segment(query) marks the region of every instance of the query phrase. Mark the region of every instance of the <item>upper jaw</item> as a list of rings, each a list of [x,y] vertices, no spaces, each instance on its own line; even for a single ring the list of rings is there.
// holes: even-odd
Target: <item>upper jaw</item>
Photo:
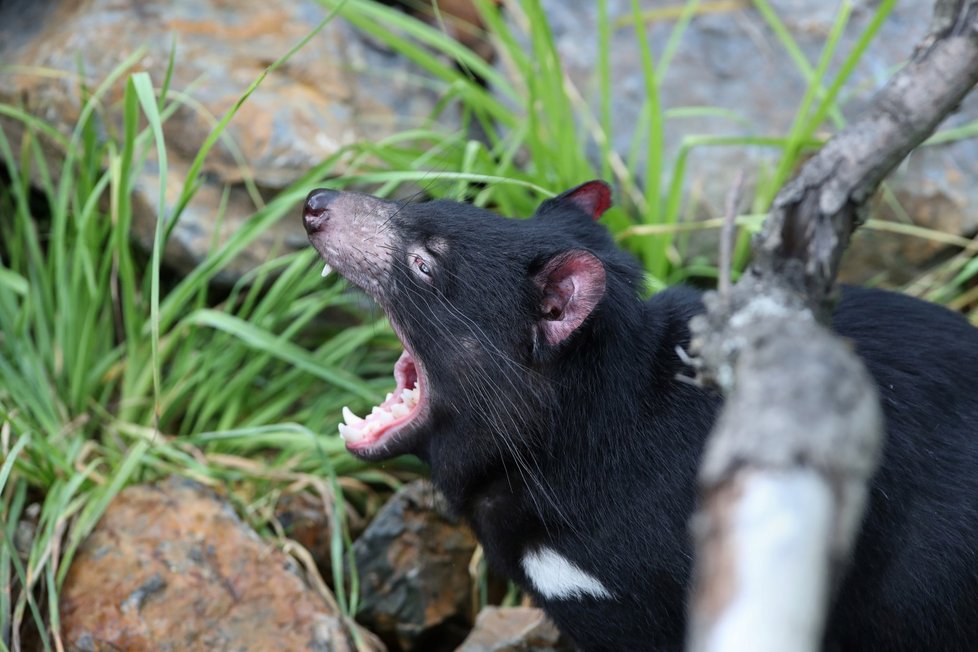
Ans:
[[[394,236],[391,220],[397,209],[397,204],[359,193],[315,190],[309,194],[304,208],[303,221],[310,242],[327,264],[382,303],[381,280],[389,276],[392,264],[392,253],[395,249]]]
[[[368,263],[360,259],[366,255],[355,253],[342,256],[329,241],[311,236],[309,241],[317,251],[325,265],[322,273],[324,277],[333,273],[337,273],[359,288],[363,290],[382,306],[385,305],[384,296],[379,279],[373,275],[365,273],[359,268]],[[327,267],[330,273],[325,272]]]

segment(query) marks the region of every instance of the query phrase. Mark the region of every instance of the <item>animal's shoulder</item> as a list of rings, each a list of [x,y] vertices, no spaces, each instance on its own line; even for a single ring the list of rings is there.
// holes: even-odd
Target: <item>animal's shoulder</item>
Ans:
[[[941,306],[897,293],[857,287],[844,287],[833,317],[833,328],[840,335],[851,340],[879,381],[881,374],[888,371],[906,373],[917,377],[949,382],[978,381],[978,330],[961,315]]]

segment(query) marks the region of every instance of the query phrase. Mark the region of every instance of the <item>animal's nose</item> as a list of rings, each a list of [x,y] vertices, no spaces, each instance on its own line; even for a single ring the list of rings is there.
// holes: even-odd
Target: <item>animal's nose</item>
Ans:
[[[315,189],[309,193],[306,199],[303,211],[303,225],[308,234],[312,234],[323,229],[328,221],[330,216],[329,211],[330,204],[339,196],[340,192],[327,189]]]

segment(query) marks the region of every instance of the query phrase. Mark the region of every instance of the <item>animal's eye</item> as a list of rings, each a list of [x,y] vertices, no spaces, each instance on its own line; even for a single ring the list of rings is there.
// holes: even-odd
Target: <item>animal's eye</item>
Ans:
[[[418,271],[426,276],[431,276],[431,270],[429,266],[425,260],[418,256],[413,256],[413,263]]]

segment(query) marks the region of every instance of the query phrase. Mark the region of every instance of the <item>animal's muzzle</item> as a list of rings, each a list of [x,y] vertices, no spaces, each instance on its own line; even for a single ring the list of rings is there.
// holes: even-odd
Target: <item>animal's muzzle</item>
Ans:
[[[330,205],[341,193],[338,191],[326,189],[315,189],[309,193],[306,199],[303,211],[303,224],[306,231],[310,235],[322,230],[330,219]]]

